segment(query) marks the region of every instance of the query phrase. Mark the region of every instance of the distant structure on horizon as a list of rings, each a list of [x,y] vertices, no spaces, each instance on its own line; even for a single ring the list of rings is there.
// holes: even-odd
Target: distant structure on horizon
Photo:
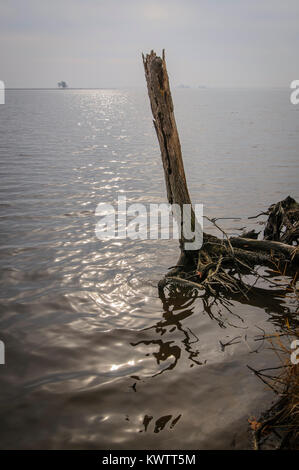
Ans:
[[[58,87],[59,88],[63,88],[63,89],[68,87],[67,83],[65,81],[61,81],[57,83]]]

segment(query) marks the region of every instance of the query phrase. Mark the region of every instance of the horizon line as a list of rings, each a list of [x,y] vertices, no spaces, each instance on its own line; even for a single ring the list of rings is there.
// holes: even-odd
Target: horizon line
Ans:
[[[201,86],[192,86],[180,87],[180,85],[176,85],[172,87],[172,89],[187,90],[196,90],[219,89],[224,89],[222,88],[231,89],[231,88],[238,89],[262,89],[278,89],[276,88],[282,89],[286,88],[289,89],[289,85],[242,85],[233,85]],[[134,85],[136,86],[103,87],[68,87],[64,88],[52,87],[5,87],[5,90],[57,90],[61,91],[70,90],[117,90],[122,89],[147,88],[140,85]]]

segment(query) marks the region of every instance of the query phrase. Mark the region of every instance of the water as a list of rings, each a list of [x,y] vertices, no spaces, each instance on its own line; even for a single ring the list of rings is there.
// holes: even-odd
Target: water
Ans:
[[[100,241],[95,236],[95,208],[99,202],[116,203],[118,195],[127,195],[128,202],[157,203],[166,201],[163,171],[147,97],[144,91],[110,90],[12,90],[6,92],[6,105],[0,106],[1,238],[0,259],[1,263],[0,336],[6,347],[6,365],[0,367],[1,448],[79,448],[83,449],[144,448],[170,449],[181,448],[248,448],[250,444],[247,418],[262,411],[274,398],[246,366],[260,367],[272,365],[274,358],[266,343],[256,340],[263,328],[268,334],[279,329],[279,321],[288,309],[287,300],[262,294],[246,302],[230,300],[229,310],[222,304],[207,305],[192,288],[180,287],[160,298],[156,284],[178,259],[177,241],[119,240]],[[244,219],[222,220],[222,226],[231,234],[239,234],[243,226],[261,228],[258,219],[245,220],[290,194],[298,197],[299,108],[289,103],[289,90],[187,90],[174,90],[175,111],[182,144],[186,173],[192,200],[204,204],[204,212],[211,217],[240,217]],[[205,229],[216,234],[215,228],[207,225]],[[229,347],[220,346],[234,339]]]

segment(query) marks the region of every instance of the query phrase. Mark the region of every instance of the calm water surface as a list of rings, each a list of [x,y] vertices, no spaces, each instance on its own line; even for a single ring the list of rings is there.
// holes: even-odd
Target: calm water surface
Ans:
[[[178,287],[159,297],[157,283],[178,258],[177,241],[112,240],[100,241],[95,237],[96,209],[98,202],[115,203],[119,195],[127,195],[128,202],[155,203],[165,202],[166,197],[161,160],[145,91],[111,90],[12,90],[6,92],[6,104],[0,107],[0,216],[1,247],[0,252],[0,338],[6,345],[6,365],[0,367],[0,448],[78,448],[82,449],[147,448],[153,449],[224,448],[248,448],[250,444],[247,418],[262,411],[274,398],[245,366],[263,368],[273,364],[274,358],[268,344],[256,340],[263,330],[270,333],[280,328],[276,317],[284,318],[290,308],[286,300],[273,295],[256,295],[248,302],[233,300],[228,304],[206,302],[195,289]],[[188,183],[193,201],[204,203],[204,213],[211,217],[240,217],[244,220],[223,220],[222,226],[232,234],[239,234],[243,226],[261,228],[258,219],[246,220],[289,194],[298,198],[299,108],[289,103],[289,90],[174,90],[174,100]],[[206,225],[205,230],[216,233],[214,228]]]

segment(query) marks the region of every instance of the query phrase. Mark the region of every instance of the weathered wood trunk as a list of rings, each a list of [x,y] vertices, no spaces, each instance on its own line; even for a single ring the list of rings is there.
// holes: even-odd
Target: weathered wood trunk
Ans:
[[[175,120],[173,104],[169,83],[169,80],[165,62],[164,51],[162,58],[158,57],[152,50],[143,60],[150,102],[156,131],[160,147],[164,170],[166,183],[168,200],[170,204],[179,204],[181,207],[184,204],[192,204],[187,187],[179,137]]]
[[[195,228],[195,217],[190,198],[186,181],[180,142],[175,119],[173,103],[169,84],[169,80],[166,65],[164,51],[161,59],[152,50],[151,53],[146,55],[143,59],[145,73],[152,112],[154,120],[153,121],[159,143],[164,170],[168,201],[170,205],[177,204],[180,208],[180,213],[183,214],[183,205],[190,205],[191,211],[191,226],[193,231]],[[181,232],[180,244],[182,256],[178,264],[186,261],[188,257],[190,262],[194,258],[195,254],[193,250],[189,251],[184,249],[184,243],[188,240],[184,239],[183,222],[182,216],[180,222],[181,228]]]

